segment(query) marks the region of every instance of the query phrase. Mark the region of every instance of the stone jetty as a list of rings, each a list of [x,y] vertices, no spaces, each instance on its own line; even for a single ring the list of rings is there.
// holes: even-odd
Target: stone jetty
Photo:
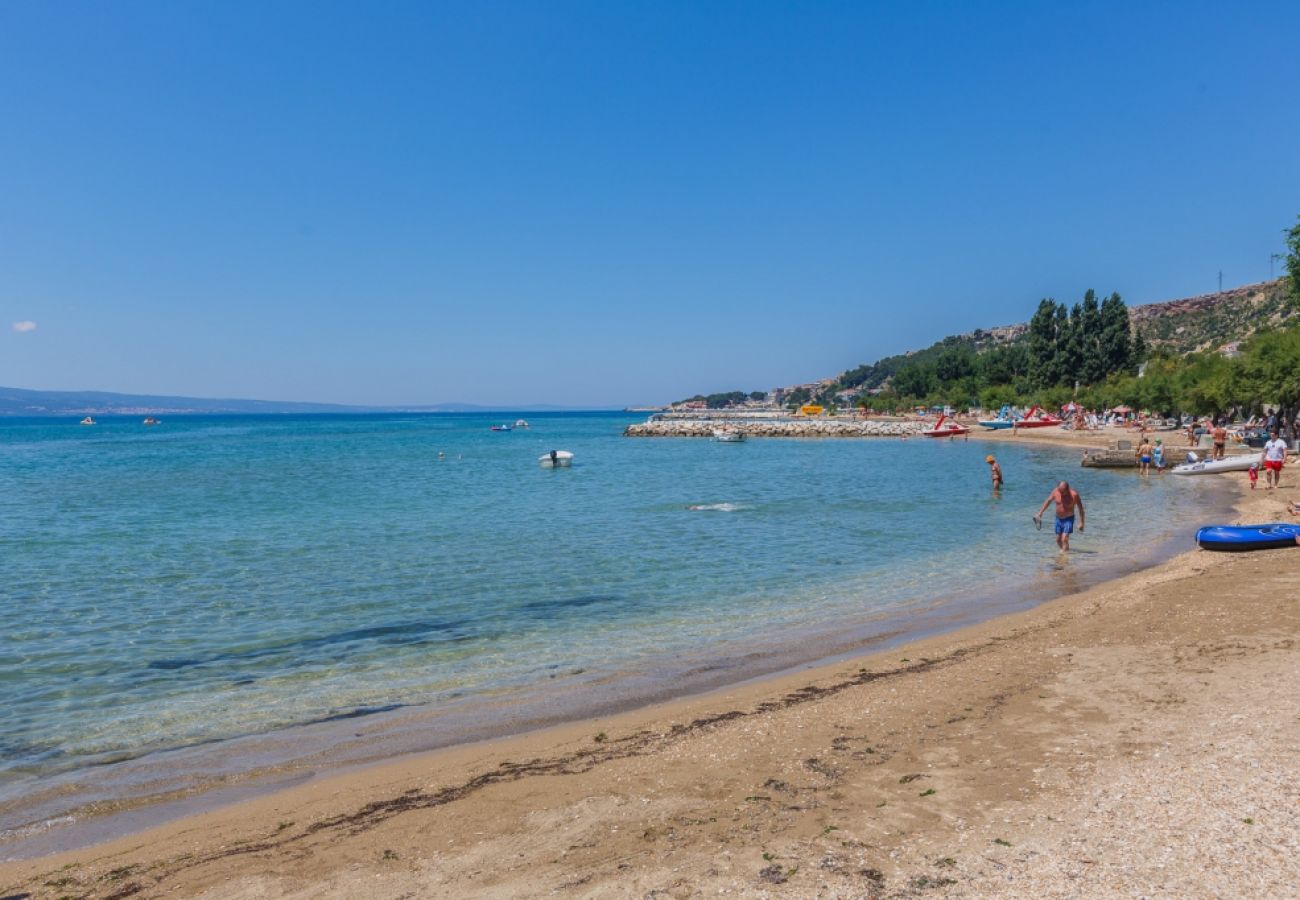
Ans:
[[[628,425],[623,434],[630,437],[712,437],[716,429],[742,432],[749,437],[835,438],[840,437],[899,437],[916,435],[931,425],[918,421],[836,418],[817,418],[665,417],[652,417],[648,422]]]

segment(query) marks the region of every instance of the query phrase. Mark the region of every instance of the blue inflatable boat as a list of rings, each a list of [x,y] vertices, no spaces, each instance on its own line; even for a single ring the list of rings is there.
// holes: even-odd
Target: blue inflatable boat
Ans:
[[[1244,551],[1297,546],[1297,539],[1300,535],[1300,525],[1295,524],[1276,523],[1270,524],[1239,526],[1209,526],[1199,529],[1196,534],[1196,542],[1202,549],[1220,551]]]

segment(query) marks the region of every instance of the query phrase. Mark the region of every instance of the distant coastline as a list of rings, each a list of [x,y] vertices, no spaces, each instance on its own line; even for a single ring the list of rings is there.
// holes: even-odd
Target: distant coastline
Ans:
[[[0,417],[41,417],[103,415],[172,415],[268,414],[273,415],[306,414],[418,413],[458,413],[600,411],[604,409],[570,407],[546,404],[482,405],[454,402],[433,404],[373,405],[353,405],[295,401],[261,400],[233,398],[201,398],[181,396],[132,394],[100,391],[53,391],[0,387]]]

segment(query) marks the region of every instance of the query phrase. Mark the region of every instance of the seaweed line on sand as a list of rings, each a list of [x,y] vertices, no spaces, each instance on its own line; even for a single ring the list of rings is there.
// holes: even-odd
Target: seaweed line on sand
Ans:
[[[151,886],[136,880],[125,885],[113,884],[114,890],[100,900],[121,900],[157,886],[174,874],[231,857],[281,850],[303,839],[329,830],[356,835],[402,813],[439,807],[459,800],[492,785],[536,777],[582,774],[611,761],[645,755],[653,748],[701,730],[815,701],[849,689],[885,679],[920,673],[946,666],[994,647],[997,642],[991,640],[972,646],[959,648],[940,658],[929,658],[897,668],[881,671],[860,670],[853,676],[824,686],[809,685],[745,710],[734,710],[698,718],[688,724],[676,723],[666,732],[644,731],[599,743],[595,746],[548,758],[537,758],[519,763],[507,761],[462,783],[433,790],[412,789],[394,797],[373,801],[354,811],[322,819],[295,833],[286,830],[268,839],[232,845],[207,854],[175,860],[171,866],[164,863],[150,873]],[[98,878],[102,883],[109,875]]]

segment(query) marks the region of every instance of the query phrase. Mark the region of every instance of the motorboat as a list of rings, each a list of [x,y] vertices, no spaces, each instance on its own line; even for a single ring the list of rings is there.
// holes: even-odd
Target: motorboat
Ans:
[[[516,420],[513,427],[519,429],[527,429],[530,427],[528,422],[521,418]]]
[[[155,426],[160,424],[160,420],[151,416],[147,416],[143,421],[143,425],[148,426]]]
[[[507,432],[512,430],[512,426],[508,424],[501,424],[499,425],[494,425],[490,426],[490,430],[496,432]]]
[[[921,432],[924,436],[931,437],[945,437],[969,434],[970,428],[958,424],[954,422],[948,422],[946,414],[941,416],[933,429],[928,429]]]
[[[733,429],[716,429],[712,431],[713,439],[719,442],[736,443],[743,442],[747,439],[744,432]]]
[[[1207,460],[1193,459],[1194,453],[1188,453],[1189,461],[1185,463],[1172,468],[1171,473],[1178,475],[1192,475],[1247,471],[1254,465],[1259,464],[1259,456],[1254,453]]]
[[[97,424],[91,416],[87,416],[80,420],[80,424],[84,426],[92,426]]]
[[[544,468],[563,468],[571,467],[574,455],[572,452],[564,450],[552,450],[538,458],[539,465]]]
[[[1016,429],[1059,426],[1063,423],[1062,419],[1047,412],[1038,406],[1034,406],[1020,419],[1013,424]]]

